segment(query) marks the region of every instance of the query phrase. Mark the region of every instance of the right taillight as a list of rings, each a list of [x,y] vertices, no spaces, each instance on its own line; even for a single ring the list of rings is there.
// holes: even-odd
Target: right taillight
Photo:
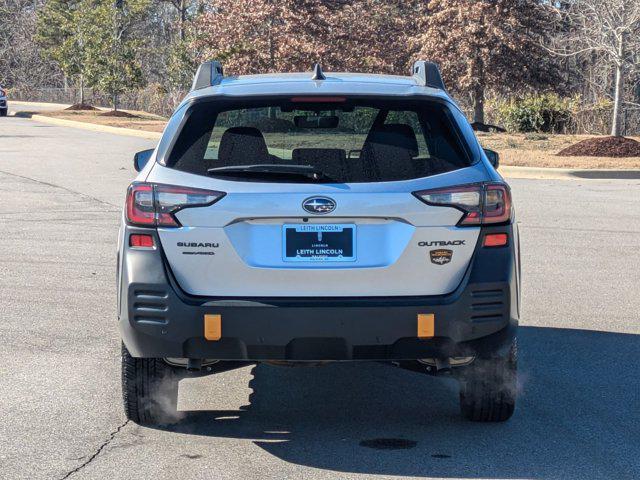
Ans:
[[[508,222],[511,218],[511,198],[510,191],[507,185],[502,183],[482,183],[413,192],[415,196],[427,204],[435,206],[446,206],[455,208],[465,213],[458,223],[459,226],[473,226],[502,223]]]
[[[504,184],[496,183],[484,184],[483,224],[487,224],[504,223],[510,220],[511,216],[511,202],[510,189]]]
[[[138,182],[134,182],[129,187],[126,200],[126,214],[127,222],[131,225],[154,227],[181,227],[175,215],[181,209],[208,206],[220,200],[225,194],[222,192],[178,186]]]

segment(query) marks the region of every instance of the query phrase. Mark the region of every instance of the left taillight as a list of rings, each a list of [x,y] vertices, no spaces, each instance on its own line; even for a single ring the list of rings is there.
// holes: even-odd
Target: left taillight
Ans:
[[[126,202],[126,221],[131,225],[150,227],[177,227],[181,226],[175,215],[178,211],[187,208],[208,206],[220,200],[225,194],[222,192],[178,186],[138,182],[134,182],[128,187]]]
[[[463,212],[464,216],[459,221],[457,226],[476,226],[490,224],[505,223],[511,220],[511,194],[508,186],[503,183],[481,183],[413,192],[416,197],[429,205],[453,207]]]

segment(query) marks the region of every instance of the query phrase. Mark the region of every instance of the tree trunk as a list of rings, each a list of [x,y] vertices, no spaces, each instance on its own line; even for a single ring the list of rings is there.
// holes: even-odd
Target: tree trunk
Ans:
[[[485,124],[485,114],[484,110],[485,96],[485,67],[481,52],[477,49],[471,64],[471,74],[475,82],[472,89],[472,99],[474,111],[473,122]]]
[[[474,88],[472,96],[474,111],[473,121],[477,123],[485,123],[484,106],[485,97],[484,92],[484,87],[478,83]]]
[[[79,78],[79,101],[80,105],[84,105],[85,101],[84,92],[84,75],[80,73]]]
[[[614,102],[611,135],[617,137],[622,135],[622,108],[624,92],[624,85],[625,45],[626,36],[622,33],[619,38],[617,51],[616,66]]]
[[[624,67],[622,61],[616,65],[615,92],[614,99],[613,115],[611,133],[612,136],[622,136],[622,108],[624,88]]]
[[[181,41],[185,41],[185,29],[186,15],[186,11],[185,0],[180,0],[179,6],[180,12],[179,11],[180,16],[179,21],[179,37]]]

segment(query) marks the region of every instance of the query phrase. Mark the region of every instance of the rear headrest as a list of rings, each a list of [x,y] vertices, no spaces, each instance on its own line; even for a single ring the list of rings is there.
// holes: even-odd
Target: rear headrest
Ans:
[[[224,132],[221,138],[218,153],[218,161],[224,165],[244,165],[268,163],[269,159],[268,149],[263,135],[259,129],[252,127],[231,127]]]
[[[417,139],[413,129],[410,125],[404,124],[384,124],[371,132],[367,138],[365,143],[372,143],[385,145],[407,149],[413,157],[417,156],[419,151]]]
[[[348,176],[346,161],[346,153],[344,149],[330,148],[297,148],[292,151],[292,159],[294,163],[306,165],[310,165],[320,170],[330,177],[342,181]]]
[[[338,163],[346,159],[346,153],[344,149],[330,148],[297,148],[292,150],[292,160],[297,163],[304,164],[315,165],[318,163],[334,162]]]

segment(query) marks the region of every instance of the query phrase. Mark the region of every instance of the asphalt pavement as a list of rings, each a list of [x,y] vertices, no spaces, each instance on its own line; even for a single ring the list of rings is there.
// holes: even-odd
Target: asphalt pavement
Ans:
[[[627,479],[640,478],[640,294],[640,180],[511,180],[521,230],[523,270],[523,311],[520,334],[520,401],[513,419],[504,424],[472,424],[459,418],[456,383],[450,379],[433,378],[374,363],[338,364],[316,368],[291,368],[260,365],[181,382],[179,405],[186,419],[165,428],[144,428],[124,420],[120,399],[119,344],[115,307],[115,260],[116,236],[125,189],[133,176],[132,153],[153,146],[146,140],[41,124],[25,118],[0,118],[0,298],[0,479],[353,479],[373,478],[552,479]]]

